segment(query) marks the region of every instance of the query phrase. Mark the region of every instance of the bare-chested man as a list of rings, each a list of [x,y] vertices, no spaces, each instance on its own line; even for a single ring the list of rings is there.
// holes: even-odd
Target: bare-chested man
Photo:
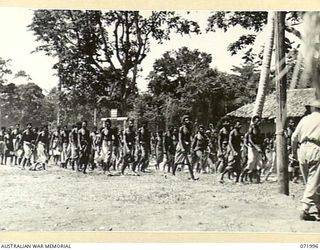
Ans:
[[[55,131],[52,133],[50,141],[51,156],[53,157],[54,163],[56,165],[58,165],[59,160],[60,162],[61,148],[61,137],[60,133],[61,129],[60,126],[57,126]]]
[[[155,149],[156,151],[156,163],[155,168],[158,169],[159,169],[160,164],[163,162],[164,158],[164,153],[163,136],[163,131],[161,130],[159,130],[156,135],[157,137]]]
[[[7,162],[8,164],[7,159],[10,158],[10,162],[9,162],[12,167],[13,159],[14,148],[13,145],[13,138],[11,128],[7,128],[4,138],[5,146],[5,158],[4,162],[6,166]]]
[[[123,134],[123,155],[124,155],[122,168],[121,169],[121,174],[124,175],[124,172],[127,166],[129,166],[129,164],[134,164],[135,154],[135,149],[136,133],[134,129],[134,120],[130,119],[129,121],[128,128],[126,128]],[[135,170],[133,166],[132,165],[132,170]]]
[[[176,146],[174,140],[174,133],[173,135],[174,130],[173,126],[170,126],[167,132],[165,133],[164,138],[164,154],[166,155],[166,159],[167,159],[166,163],[168,166],[168,172],[169,172],[173,169],[174,163],[174,159],[176,148]]]
[[[78,138],[79,158],[79,163],[78,170],[83,172],[83,174],[84,174],[88,173],[86,172],[89,161],[89,159],[91,151],[91,144],[90,133],[88,129],[87,128],[87,121],[83,121],[82,123],[82,127],[78,132]]]
[[[32,130],[32,124],[30,123],[28,123],[25,131],[23,131],[22,136],[20,142],[21,145],[23,145],[24,155],[22,162],[22,169],[25,169],[25,165],[30,166],[31,164],[30,160],[31,160],[32,155],[35,148],[34,144],[35,140],[35,136]]]
[[[228,150],[227,149],[229,140],[230,126],[230,122],[228,117],[224,117],[221,121],[222,123],[222,127],[219,131],[218,136],[218,161],[216,166],[217,172],[218,172],[222,173],[226,167],[227,165]]]
[[[45,125],[41,127],[40,131],[37,136],[37,138],[35,142],[35,146],[37,151],[37,159],[35,164],[32,170],[45,170],[48,162],[48,153],[49,141],[50,143],[49,136],[48,127],[49,126]]]
[[[78,168],[79,150],[78,145],[78,132],[80,125],[81,124],[76,124],[72,126],[72,129],[70,133],[69,134],[69,147],[68,152],[71,168],[72,166],[72,170],[75,170],[75,167]]]
[[[189,170],[190,176],[192,180],[197,180],[194,176],[193,169],[193,167],[190,160],[191,146],[191,138],[192,134],[191,129],[191,123],[188,115],[184,115],[182,118],[182,122],[183,124],[179,129],[179,134],[178,136],[179,140],[177,145],[175,157],[175,161],[172,174],[175,175],[177,167],[180,164],[187,165]]]
[[[107,171],[110,176],[110,168],[112,164],[113,146],[114,137],[112,128],[111,127],[111,121],[112,120],[108,119],[103,122],[103,127],[101,131],[101,139],[102,143],[101,148],[103,163],[103,170],[105,174]]]
[[[255,175],[257,177],[257,181],[259,184],[260,180],[260,174],[262,169],[263,159],[264,154],[262,146],[263,146],[263,138],[260,130],[260,126],[261,120],[259,116],[254,116],[252,120],[252,124],[249,129],[248,134],[248,162],[241,175],[241,182],[243,182],[243,179],[247,173],[249,177],[251,183]]]
[[[220,182],[223,182],[223,178],[226,173],[228,173],[229,177],[235,172],[236,172],[236,182],[239,182],[239,178],[241,173],[241,164],[240,160],[241,154],[241,147],[242,135],[240,134],[241,124],[238,120],[237,122],[236,120],[234,128],[230,133],[229,137],[228,150],[228,161],[227,166],[223,172],[222,171]]]
[[[6,131],[6,128],[5,127],[1,127],[0,134],[0,153],[1,161],[1,165],[4,165],[5,155],[5,144],[4,139]]]
[[[61,151],[60,166],[63,168],[67,168],[68,158],[68,152],[69,138],[69,134],[68,127],[66,124],[63,128],[63,129],[60,134],[61,140]]]
[[[142,127],[138,130],[138,145],[140,152],[140,154],[137,165],[139,171],[140,170],[141,172],[145,172],[149,164],[149,156],[151,148],[150,141],[150,133],[148,129],[148,123],[149,122],[145,121],[142,123]]]
[[[16,124],[15,128],[12,131],[12,136],[14,151],[14,157],[13,155],[14,161],[14,165],[17,165],[21,163],[23,150],[21,149],[19,149],[19,144],[21,137],[20,124]]]
[[[207,149],[208,143],[207,137],[206,137],[203,125],[199,125],[198,128],[198,130],[194,137],[192,144],[192,161],[193,169],[195,166],[198,173],[202,172],[206,173],[204,158],[206,149]]]

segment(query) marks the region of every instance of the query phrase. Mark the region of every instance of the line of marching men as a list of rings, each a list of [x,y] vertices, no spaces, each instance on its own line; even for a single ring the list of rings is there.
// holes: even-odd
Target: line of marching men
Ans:
[[[69,168],[86,173],[88,168],[92,170],[99,168],[110,175],[112,171],[119,171],[123,176],[128,168],[135,174],[139,172],[145,172],[149,165],[151,157],[155,159],[155,168],[165,170],[175,175],[176,171],[188,167],[191,179],[196,180],[195,173],[221,173],[220,181],[223,182],[226,173],[229,179],[233,179],[237,182],[250,180],[252,182],[255,178],[259,183],[262,172],[265,176],[266,181],[274,169],[275,155],[274,140],[272,136],[262,136],[260,129],[260,117],[254,117],[252,124],[245,135],[240,134],[241,124],[238,120],[231,124],[229,118],[223,118],[221,128],[217,132],[211,124],[206,131],[202,125],[198,125],[195,132],[192,132],[192,124],[188,115],[184,115],[181,121],[182,125],[178,128],[169,127],[167,131],[158,131],[154,134],[150,133],[147,122],[143,122],[141,127],[136,130],[134,120],[128,120],[128,125],[123,131],[119,131],[117,127],[112,127],[110,119],[104,120],[102,128],[94,127],[91,132],[87,127],[87,121],[75,123],[69,131],[68,126],[61,127],[57,126],[54,131],[49,131],[47,125],[37,128],[33,128],[31,123],[27,124],[26,130],[21,130],[18,124],[14,129],[2,127],[0,133],[0,148],[1,164],[19,165],[23,170],[27,167],[31,170],[37,170],[46,169],[49,160],[63,168]],[[298,163],[292,160],[289,167],[291,178],[296,181],[299,177],[298,168]],[[287,138],[289,139],[294,130],[294,123],[290,120],[287,131]],[[290,140],[287,145],[291,145]]]

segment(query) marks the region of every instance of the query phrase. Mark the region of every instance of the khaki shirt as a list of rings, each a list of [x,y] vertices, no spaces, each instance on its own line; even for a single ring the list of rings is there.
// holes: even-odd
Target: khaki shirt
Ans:
[[[320,112],[314,112],[309,115],[308,115],[301,119],[296,128],[292,136],[292,142],[300,142],[300,143],[308,141],[312,141],[320,143]]]

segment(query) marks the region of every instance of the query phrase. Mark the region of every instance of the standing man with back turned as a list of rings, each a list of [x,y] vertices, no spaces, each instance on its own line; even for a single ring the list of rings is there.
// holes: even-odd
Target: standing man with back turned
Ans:
[[[302,118],[296,128],[291,138],[292,142],[292,156],[294,159],[298,159],[305,184],[306,184],[302,200],[302,210],[300,216],[300,220],[315,220],[316,218],[310,215],[309,211],[312,206],[316,206],[318,213],[318,217],[320,217],[320,100],[315,100],[310,104],[312,113]],[[297,150],[298,143],[300,143],[300,148]]]

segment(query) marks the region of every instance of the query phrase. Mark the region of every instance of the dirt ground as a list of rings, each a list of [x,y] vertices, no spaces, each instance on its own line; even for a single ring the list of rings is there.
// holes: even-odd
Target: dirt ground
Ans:
[[[200,174],[198,182],[188,181],[188,173],[179,172],[177,178],[152,168],[149,173],[138,176],[134,176],[129,173],[124,177],[103,175],[101,171],[90,172],[86,175],[52,166],[45,171],[36,171],[22,170],[18,167],[0,166],[0,188],[1,192],[0,201],[1,206],[0,229],[4,231],[139,231],[204,231],[227,232],[310,232],[319,233],[320,222],[305,222],[299,220],[300,199],[304,188],[302,184],[290,184],[290,196],[278,195],[278,185],[275,181],[265,182],[261,184],[237,184],[227,181],[223,184],[219,183],[217,174]]]

